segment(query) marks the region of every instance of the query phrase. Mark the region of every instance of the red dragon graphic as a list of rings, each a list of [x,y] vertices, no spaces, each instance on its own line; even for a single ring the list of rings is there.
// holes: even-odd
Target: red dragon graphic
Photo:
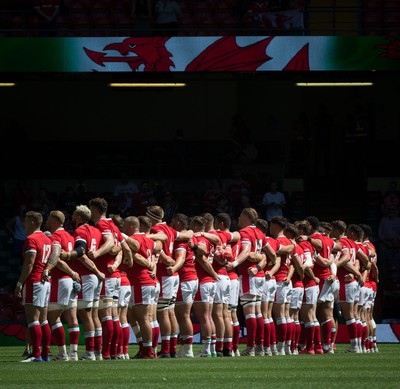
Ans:
[[[389,40],[388,44],[384,44],[378,45],[375,47],[385,50],[384,52],[379,55],[379,57],[383,58],[398,59],[400,58],[400,40],[395,38],[396,37],[388,36],[388,40]]]
[[[236,43],[236,37],[232,36],[222,37],[210,45],[188,64],[185,69],[186,72],[209,72],[232,71],[256,71],[259,66],[272,59],[266,53],[266,49],[275,37],[269,37],[252,44],[242,47]],[[171,37],[154,37],[150,38],[134,37],[124,39],[121,43],[112,43],[105,46],[103,51],[117,51],[121,56],[111,56],[103,52],[94,51],[84,47],[85,52],[92,61],[98,65],[105,67],[107,63],[119,63],[124,62],[128,64],[132,71],[137,71],[142,64],[144,72],[170,72],[175,65],[171,59],[172,55],[164,46]],[[283,70],[309,71],[308,43],[292,58]]]

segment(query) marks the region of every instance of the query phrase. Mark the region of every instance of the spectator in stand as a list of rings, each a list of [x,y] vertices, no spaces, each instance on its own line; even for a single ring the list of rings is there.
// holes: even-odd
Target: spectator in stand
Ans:
[[[164,200],[162,201],[162,205],[165,213],[164,218],[167,224],[171,222],[174,215],[177,212],[178,208],[178,203],[177,201],[171,192],[167,191],[168,192],[165,192]]]
[[[400,269],[400,258],[399,254],[400,238],[400,218],[398,215],[398,208],[394,207],[388,208],[388,215],[381,218],[378,229],[378,234],[380,241],[380,251],[383,264],[384,276],[387,277],[394,268]]]
[[[20,210],[19,209],[19,206],[23,204],[27,207],[27,209],[31,208],[32,204],[32,189],[26,182],[22,181],[17,181],[19,182],[16,182],[14,187],[12,191],[11,198],[13,199],[16,206],[16,211]]]
[[[6,223],[6,227],[12,236],[13,247],[13,255],[18,256],[18,257],[22,255],[22,251],[23,245],[27,235],[24,225],[24,217],[27,209],[24,204],[19,205],[19,210],[18,214],[13,217]]]
[[[139,190],[137,186],[133,181],[129,180],[126,178],[122,178],[121,182],[115,186],[113,194],[114,198],[118,200],[120,199],[120,196],[124,196],[126,199],[128,208],[131,208],[133,204],[133,197],[139,193]]]
[[[154,190],[150,184],[148,180],[142,180],[139,186],[139,191],[133,198],[133,204],[134,214],[137,215],[144,215],[146,212],[148,207],[152,201],[152,198],[154,198]]]
[[[152,8],[152,4],[150,0],[132,0],[132,7],[131,14],[134,19],[135,36],[151,36],[152,32],[152,19],[153,15]]]
[[[264,0],[255,0],[257,1],[252,1],[249,8],[245,14],[246,19],[248,24],[252,26],[256,34],[265,33],[265,29],[272,27],[271,23],[265,16],[266,13],[269,12],[268,1]]]
[[[203,198],[203,205],[205,209],[206,213],[207,212],[213,213],[215,211],[218,204],[218,200],[222,197],[225,198],[226,194],[222,187],[220,180],[216,179],[214,179],[211,186],[205,191]]]
[[[131,207],[129,207],[129,203],[128,198],[123,195],[121,195],[117,201],[116,205],[115,206],[111,208],[111,213],[119,215],[124,219],[129,216],[133,215],[133,211]]]
[[[400,192],[398,191],[397,182],[395,181],[391,181],[388,186],[388,188],[385,192],[383,196],[382,211],[383,215],[387,216],[389,212],[389,209],[393,207],[398,208],[399,208],[400,202]]]
[[[48,191],[45,187],[41,187],[39,191],[38,196],[34,199],[33,206],[34,210],[41,213],[46,220],[51,210],[55,209],[55,203],[51,198],[51,196]]]
[[[64,192],[60,194],[59,198],[58,203],[59,208],[65,212],[66,212],[71,215],[74,211],[77,205],[81,203],[81,200],[79,195],[77,194],[72,186],[67,186]]]
[[[54,36],[56,28],[56,24],[54,23],[56,16],[60,13],[61,9],[61,0],[35,0],[33,8],[34,10],[40,17],[41,22],[40,22],[39,26],[41,30],[41,34],[45,36]]]
[[[155,5],[155,25],[156,29],[155,34],[157,36],[176,36],[178,33],[179,19],[181,16],[181,9],[179,5],[176,1],[172,0],[158,0]]]
[[[262,200],[262,204],[266,207],[266,221],[270,221],[272,217],[277,216],[283,216],[283,210],[286,204],[286,200],[284,194],[278,190],[278,185],[277,181],[272,180],[270,184],[270,188],[268,192],[265,193]]]
[[[278,11],[282,11],[286,9],[286,0],[268,0],[268,5],[271,12]]]

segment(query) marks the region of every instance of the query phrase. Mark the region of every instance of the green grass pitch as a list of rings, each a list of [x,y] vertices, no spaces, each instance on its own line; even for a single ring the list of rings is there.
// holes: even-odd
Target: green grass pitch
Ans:
[[[56,389],[63,388],[162,388],[271,388],[380,388],[385,389],[400,388],[400,344],[379,344],[379,353],[367,354],[347,354],[342,352],[349,346],[339,344],[335,355],[309,355],[262,357],[210,358],[144,360],[122,360],[94,362],[89,361],[67,362],[33,363],[24,364],[20,363],[23,347],[0,347],[0,387],[5,389],[20,388]],[[137,350],[137,345],[130,345],[130,355],[133,356]],[[195,352],[199,350],[200,345],[194,345]],[[52,352],[57,353],[56,348],[52,345]],[[80,346],[80,352],[84,347]]]

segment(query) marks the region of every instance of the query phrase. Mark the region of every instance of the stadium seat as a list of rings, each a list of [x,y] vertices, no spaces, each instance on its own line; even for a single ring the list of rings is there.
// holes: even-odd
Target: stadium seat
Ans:
[[[71,17],[71,21],[72,27],[74,31],[74,35],[79,36],[93,36],[94,32],[92,31],[93,27],[93,23],[92,18],[85,12],[80,12],[82,13],[75,12],[77,13],[72,13]]]
[[[89,12],[93,14],[98,13],[108,13],[110,10],[110,0],[95,0],[91,2],[93,3],[87,5],[87,10],[88,8]]]
[[[112,0],[110,4],[110,9],[113,14],[116,12],[118,13],[122,13],[130,14],[131,12],[131,4],[130,0]]]
[[[212,13],[213,11],[213,5],[211,1],[206,1],[208,0],[203,1],[202,0],[198,1],[194,1],[193,4],[193,12],[194,14],[208,12],[208,13]]]
[[[198,28],[203,29],[218,29],[218,21],[212,14],[208,13],[199,13],[195,15],[196,25],[197,23]]]
[[[12,36],[26,36],[28,32],[24,31],[26,28],[26,23],[23,14],[11,14],[6,17],[5,23],[7,27],[9,30],[9,35]]]
[[[182,29],[191,29],[196,27],[196,21],[192,15],[188,14],[182,14],[181,18],[180,19],[179,24]]]
[[[193,10],[192,3],[190,0],[179,0],[177,2],[180,7],[181,11],[182,14],[187,13],[188,13],[192,14]]]
[[[59,36],[70,36],[72,35],[71,26],[71,22],[69,16],[60,14],[59,16],[58,14],[54,20],[57,30],[56,35]]]
[[[369,12],[365,14],[364,13],[363,22],[363,27],[364,31],[369,30],[377,30],[382,29],[383,25],[383,16],[381,12]]]
[[[66,3],[65,2],[65,7],[68,13],[71,14],[77,13],[80,14],[87,11],[86,5],[84,1],[82,0],[71,0]]]
[[[388,34],[392,33],[397,34],[399,34],[400,30],[400,10],[397,12],[390,13],[386,12],[384,18],[384,28],[386,33]]]
[[[92,16],[94,27],[97,30],[97,34],[101,36],[107,36],[112,34],[113,32],[114,25],[114,21],[110,14],[106,12],[95,12]]]
[[[399,12],[400,10],[400,0],[386,0],[384,3],[384,5],[385,11],[394,12]]]
[[[214,2],[213,7],[214,14],[216,15],[220,13],[228,13],[232,14],[233,12],[233,8],[231,4],[226,0],[220,0],[222,1],[218,1]]]
[[[381,0],[365,0],[363,4],[363,6],[364,10],[368,11],[372,10],[374,11],[378,11],[383,9],[384,2]]]
[[[135,23],[134,19],[128,13],[121,11],[120,11],[116,13],[112,13],[112,15],[114,23],[114,33],[111,35],[122,36],[132,35],[131,34],[134,27]]]
[[[29,30],[29,35],[32,36],[39,36],[39,31],[41,27],[42,22],[41,18],[38,14],[34,13],[32,13],[28,15],[26,19],[26,24]]]

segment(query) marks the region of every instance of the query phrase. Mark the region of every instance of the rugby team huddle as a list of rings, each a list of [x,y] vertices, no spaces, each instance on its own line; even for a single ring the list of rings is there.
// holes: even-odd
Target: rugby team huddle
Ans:
[[[177,212],[168,225],[165,221],[162,206],[150,205],[145,215],[122,218],[117,215],[107,215],[108,205],[104,198],[95,197],[87,205],[77,205],[71,217],[76,230],[71,234],[64,229],[65,215],[59,210],[52,210],[44,224],[42,213],[28,210],[23,223],[28,234],[23,249],[23,267],[14,293],[22,297],[32,352],[23,362],[124,359],[133,358],[129,342],[132,328],[138,345],[134,358],[150,359],[167,358],[262,356],[308,354],[334,354],[338,324],[334,310],[340,307],[351,343],[347,353],[376,352],[376,325],[373,318],[373,310],[379,276],[376,249],[369,239],[372,234],[371,228],[364,224],[348,224],[340,220],[324,222],[313,216],[292,223],[282,216],[273,216],[269,222],[260,218],[254,208],[244,208],[238,218],[236,231],[231,231],[231,218],[227,213],[203,214],[191,217]],[[194,320],[200,324],[202,350],[197,355],[193,353]],[[238,314],[239,303],[242,308],[246,347],[239,351],[241,332]],[[85,351],[78,354],[80,322],[84,333]],[[50,350],[52,339],[59,349],[53,358]],[[68,351],[63,321],[67,324],[69,339]]]

